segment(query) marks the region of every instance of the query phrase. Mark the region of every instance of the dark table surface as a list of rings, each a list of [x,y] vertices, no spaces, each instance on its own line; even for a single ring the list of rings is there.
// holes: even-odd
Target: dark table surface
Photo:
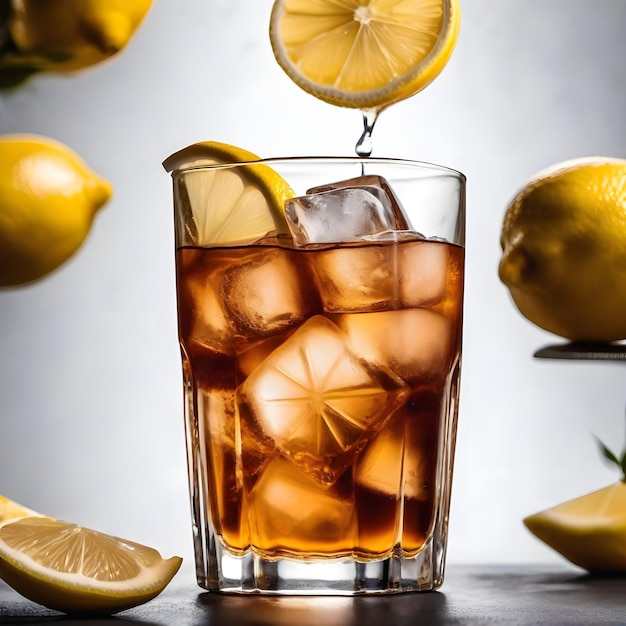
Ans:
[[[224,595],[206,592],[197,587],[190,567],[183,569],[160,596],[145,605],[128,610],[110,618],[70,618],[32,603],[24,599],[0,581],[0,624],[58,624],[112,626],[139,625],[212,626],[216,625],[271,626],[362,626],[385,624],[389,626],[488,625],[510,625],[529,626],[567,624],[591,626],[626,625],[626,578],[593,578],[570,566],[463,566],[448,564],[445,583],[440,591],[371,597],[269,597]]]

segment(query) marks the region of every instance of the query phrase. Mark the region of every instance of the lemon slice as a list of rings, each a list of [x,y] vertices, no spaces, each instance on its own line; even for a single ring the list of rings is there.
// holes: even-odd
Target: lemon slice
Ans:
[[[591,572],[626,572],[626,483],[622,481],[602,489],[566,502],[544,511],[525,518],[524,523],[531,532],[571,562]]]
[[[179,214],[183,213],[185,223],[178,231],[184,233],[183,240],[178,244],[203,246],[214,245],[232,246],[252,243],[271,233],[287,233],[288,229],[284,215],[284,202],[296,195],[283,178],[267,165],[254,165],[253,162],[260,160],[258,156],[241,148],[218,142],[199,142],[175,153],[163,162],[165,169],[174,175],[176,200]],[[225,167],[213,169],[202,169],[204,165],[217,165]],[[245,163],[249,165],[230,167],[234,163]]]
[[[166,560],[152,548],[48,517],[36,515],[11,519],[0,522],[0,577],[23,596],[46,607],[66,613],[111,614],[144,603],[158,595],[172,579],[183,561],[177,556]]]
[[[413,95],[428,85],[443,69],[451,55],[458,36],[460,13],[458,0],[314,0],[278,0],[274,3],[270,23],[270,38],[276,60],[290,78],[304,90],[325,101],[338,106],[366,109],[381,109],[395,102]]]

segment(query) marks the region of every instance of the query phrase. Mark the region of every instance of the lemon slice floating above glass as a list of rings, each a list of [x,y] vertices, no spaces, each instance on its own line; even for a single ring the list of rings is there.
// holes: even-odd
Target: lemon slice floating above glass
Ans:
[[[458,36],[460,17],[459,0],[314,0],[275,0],[270,21],[270,38],[276,60],[292,80],[307,92],[329,103],[344,107],[380,110],[393,103],[411,96],[423,89],[438,76],[450,58]]]
[[[199,142],[173,154],[162,163],[165,169],[174,175],[174,191],[177,203],[186,208],[186,217],[179,229],[179,245],[218,245],[229,246],[250,244],[268,235],[288,232],[284,214],[284,202],[296,195],[286,181],[268,165],[253,163],[260,160],[258,156],[241,148],[218,142]],[[202,169],[208,165],[225,165],[221,168]],[[230,167],[234,163],[244,163],[244,166]]]
[[[532,533],[574,564],[594,573],[626,572],[626,482],[619,482],[599,490],[563,503],[525,518],[524,523]]]
[[[46,607],[66,613],[97,614],[111,614],[142,604],[155,597],[166,587],[181,566],[182,558],[163,559],[157,551],[149,547],[34,513],[0,496],[0,532],[0,577],[23,596]]]

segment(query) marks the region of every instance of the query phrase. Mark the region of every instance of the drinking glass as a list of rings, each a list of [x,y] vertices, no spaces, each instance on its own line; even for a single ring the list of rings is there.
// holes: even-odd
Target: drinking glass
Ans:
[[[465,177],[452,169],[420,162],[383,158],[296,157],[223,164],[210,163],[200,158],[184,163],[164,162],[173,176],[178,317],[182,361],[186,439],[197,578],[200,587],[223,592],[316,595],[355,595],[437,589],[443,581],[459,394],[464,273]]]

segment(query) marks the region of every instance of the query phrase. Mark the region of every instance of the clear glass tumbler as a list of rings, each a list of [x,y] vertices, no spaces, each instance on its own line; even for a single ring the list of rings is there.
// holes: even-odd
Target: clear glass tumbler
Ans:
[[[178,313],[184,384],[186,438],[198,584],[205,589],[239,593],[308,594],[368,594],[437,589],[443,582],[459,391],[464,273],[465,176],[445,167],[403,160],[368,158],[285,158],[218,165],[187,148],[186,159],[171,157],[163,164],[173,175]]]

